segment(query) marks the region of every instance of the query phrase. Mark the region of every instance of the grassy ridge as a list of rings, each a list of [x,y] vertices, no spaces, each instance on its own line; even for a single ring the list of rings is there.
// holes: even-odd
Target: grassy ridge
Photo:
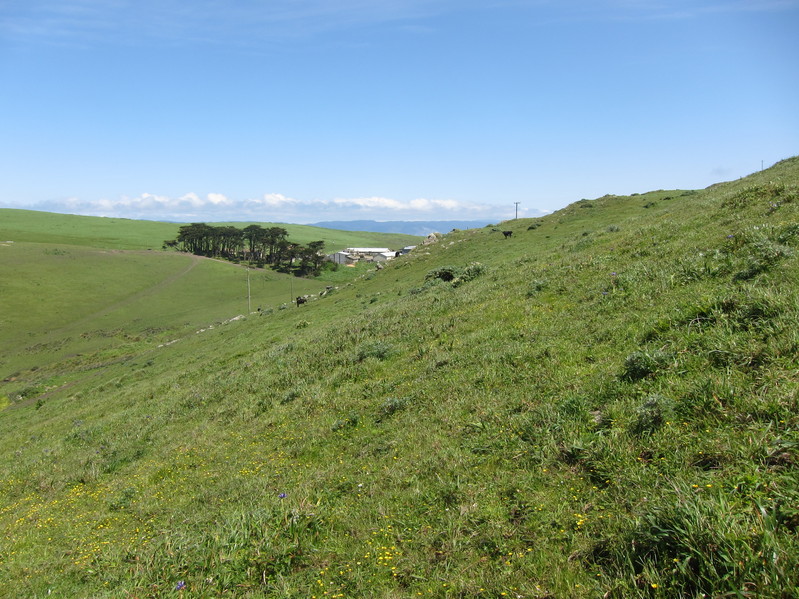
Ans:
[[[110,249],[159,249],[165,240],[176,239],[181,224],[173,223],[67,215],[16,209],[0,209],[0,241],[30,242],[56,244],[78,245]],[[349,247],[388,247],[395,249],[418,243],[419,237],[397,234],[337,231],[304,225],[270,223],[231,222],[227,223],[207,223],[215,225],[230,225],[242,229],[251,224],[258,224],[265,227],[281,226],[289,232],[288,238],[300,244],[306,244],[311,241],[325,240],[325,251],[332,252]]]
[[[81,597],[169,596],[330,597],[595,597],[796,596],[799,516],[797,405],[799,194],[799,160],[791,159],[746,179],[695,192],[668,191],[579,202],[546,218],[503,223],[511,239],[490,228],[457,232],[309,305],[232,323],[105,367],[98,376],[21,400],[10,395],[0,416],[0,452],[8,458],[0,471],[0,592]]]
[[[112,249],[160,249],[164,240],[175,238],[180,225],[173,223],[68,215],[17,209],[0,209],[0,241],[7,241],[75,245]]]

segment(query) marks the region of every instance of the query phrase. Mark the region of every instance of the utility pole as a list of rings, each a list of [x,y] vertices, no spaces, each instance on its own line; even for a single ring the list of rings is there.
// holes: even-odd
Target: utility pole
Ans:
[[[520,203],[520,202],[516,201],[518,202],[514,202],[516,211],[515,215],[515,219],[518,219],[518,207]]]

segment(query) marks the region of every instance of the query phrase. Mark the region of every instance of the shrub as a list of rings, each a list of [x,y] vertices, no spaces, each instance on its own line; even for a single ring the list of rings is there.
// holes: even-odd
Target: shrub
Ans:
[[[486,269],[484,265],[478,262],[474,262],[465,267],[462,271],[456,278],[452,280],[452,284],[456,287],[464,283],[472,280],[484,273]]]
[[[376,421],[378,422],[406,408],[410,403],[410,399],[406,397],[399,398],[389,397],[382,402],[378,408],[378,414]]]
[[[622,375],[623,379],[631,381],[637,381],[654,374],[663,368],[666,364],[669,356],[664,352],[659,350],[651,353],[643,351],[637,351],[627,356],[624,363]]]
[[[445,266],[429,271],[425,277],[426,282],[438,280],[450,282],[456,287],[466,282],[470,281],[484,273],[486,269],[484,265],[478,262],[474,262],[463,268],[459,268],[452,266]]]
[[[532,297],[547,287],[548,281],[544,279],[534,279],[530,284],[526,293],[526,297]]]
[[[374,358],[381,361],[387,359],[393,351],[392,345],[379,340],[366,343],[360,346],[357,353],[357,361],[363,361],[369,358]]]
[[[781,183],[768,183],[764,185],[756,185],[748,187],[726,199],[722,202],[722,206],[726,208],[742,208],[753,205],[760,204],[768,205],[770,207],[793,202],[799,195],[799,190],[794,186],[787,186]]]
[[[425,277],[425,280],[438,279],[448,282],[450,282],[460,275],[460,269],[453,266],[444,266],[433,270],[429,271]]]
[[[287,391],[280,399],[280,403],[284,405],[292,402],[301,397],[302,394],[300,390],[296,388]]]
[[[354,412],[350,412],[346,417],[335,421],[331,427],[331,430],[335,432],[350,428],[357,426],[359,419],[358,414]]]
[[[658,429],[667,421],[673,418],[675,405],[673,400],[664,396],[657,394],[652,394],[636,409],[635,417],[630,426],[630,432],[636,436],[653,433]]]
[[[776,242],[789,244],[796,243],[799,241],[799,224],[792,223],[782,226],[776,235]]]
[[[763,592],[770,588],[790,588],[793,575],[774,540],[775,517],[764,510],[755,517],[740,513],[720,497],[688,494],[684,491],[667,503],[652,506],[640,517],[627,523],[625,532],[598,545],[593,559],[617,578],[625,578],[640,588],[657,589],[651,596],[672,597],[726,597],[761,596],[786,597],[790,594]],[[628,596],[645,596],[640,593]],[[755,588],[761,592],[752,593]]]
[[[783,259],[789,257],[793,254],[792,250],[788,247],[772,241],[764,236],[759,236],[746,244],[749,253],[744,262],[744,267],[735,274],[733,280],[748,280],[759,274],[768,270],[778,262]]]

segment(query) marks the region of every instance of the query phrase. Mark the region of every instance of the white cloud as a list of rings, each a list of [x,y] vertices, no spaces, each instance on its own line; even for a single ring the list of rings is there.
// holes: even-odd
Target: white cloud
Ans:
[[[378,197],[371,197],[369,198],[337,198],[333,200],[333,203],[340,206],[352,207],[366,209],[396,210],[400,211],[408,209],[408,205],[393,199]]]
[[[185,222],[194,221],[244,221],[310,223],[325,220],[447,220],[469,218],[507,219],[513,214],[505,214],[503,209],[491,204],[466,203],[457,200],[417,198],[408,200],[380,197],[320,199],[304,200],[290,197],[277,193],[269,193],[257,198],[234,200],[221,193],[209,193],[203,196],[193,192],[174,197],[148,193],[135,196],[122,196],[116,199],[106,198],[87,200],[74,197],[39,204],[33,209],[88,215]]]
[[[196,194],[192,192],[178,198],[178,203],[183,202],[195,207],[200,207],[203,205],[203,201]]]
[[[219,206],[223,206],[232,205],[232,202],[225,196],[221,194],[215,193],[208,193],[208,201],[213,205]]]
[[[290,198],[278,193],[271,193],[269,194],[264,194],[261,199],[255,199],[247,200],[246,204],[254,206],[263,205],[273,207],[292,205],[295,205],[301,202],[293,198]]]

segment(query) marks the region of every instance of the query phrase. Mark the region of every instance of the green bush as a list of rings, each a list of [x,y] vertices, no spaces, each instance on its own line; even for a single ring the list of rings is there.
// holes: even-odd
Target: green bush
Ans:
[[[527,290],[526,295],[528,297],[532,297],[546,288],[549,282],[545,279],[534,279],[530,284]]]
[[[635,416],[630,426],[630,432],[635,436],[640,436],[653,433],[657,430],[666,422],[673,418],[675,410],[675,404],[673,400],[664,396],[658,394],[654,394],[647,397],[645,401],[636,409]]]
[[[406,397],[394,398],[396,397],[389,397],[382,402],[378,408],[378,412],[376,420],[379,422],[392,415],[407,408],[410,403],[410,399]]]
[[[470,281],[476,278],[485,272],[486,268],[482,263],[474,262],[465,267],[452,281],[453,286],[457,287],[462,284]]]
[[[332,425],[331,430],[335,432],[354,427],[358,425],[360,419],[358,414],[354,412],[350,412],[347,416],[341,419],[336,420]]]
[[[356,357],[357,361],[361,362],[369,358],[373,358],[380,361],[387,359],[393,351],[393,347],[391,344],[378,340],[365,343],[359,347]]]
[[[651,353],[643,351],[637,351],[627,356],[624,362],[622,376],[623,380],[633,381],[637,381],[653,375],[666,366],[669,358],[668,354],[659,350]]]
[[[473,262],[463,268],[451,266],[445,266],[429,271],[424,278],[428,282],[438,280],[446,282],[451,282],[453,286],[457,287],[476,278],[485,272],[486,268],[484,265],[478,262]]]
[[[450,282],[460,275],[461,271],[457,267],[451,266],[444,266],[428,271],[424,280],[439,279],[443,281]]]

